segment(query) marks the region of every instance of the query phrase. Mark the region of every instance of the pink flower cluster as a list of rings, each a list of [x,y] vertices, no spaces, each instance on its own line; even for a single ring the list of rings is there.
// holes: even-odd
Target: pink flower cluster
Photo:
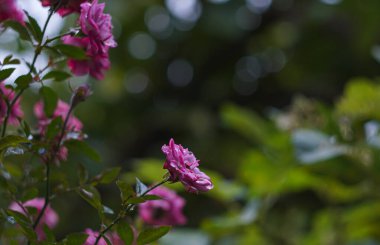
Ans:
[[[68,59],[68,66],[75,75],[79,76],[89,74],[93,77],[99,80],[103,80],[105,71],[110,68],[110,64],[108,52],[110,48],[116,47],[117,45],[113,37],[112,32],[111,15],[103,13],[105,5],[104,3],[99,4],[97,0],[92,3],[86,2],[81,4],[81,13],[79,19],[79,24],[85,37],[78,37],[66,36],[61,39],[66,44],[73,45],[85,49],[88,59],[82,60]]]
[[[51,229],[52,229],[58,224],[59,218],[57,213],[48,205],[37,227],[36,228],[36,232],[39,240],[43,240],[45,238],[45,234],[43,230],[43,226],[46,225]],[[14,202],[9,206],[10,211],[11,210],[16,211],[25,215],[27,215],[28,214],[24,211],[28,208],[33,208],[37,209],[37,214],[35,215],[35,219],[41,211],[44,205],[45,201],[43,198],[34,198],[34,199],[27,201],[24,203],[22,203],[22,208],[18,203]]]
[[[52,120],[58,117],[61,117],[63,122],[65,120],[68,113],[70,109],[70,105],[60,100],[59,99],[56,109],[51,117],[47,117],[44,112],[44,105],[42,101],[37,102],[34,107],[34,112],[38,120],[38,125],[39,131],[41,135],[45,135],[48,126]],[[74,116],[70,114],[67,124],[64,139],[68,139],[68,133],[75,133],[81,136],[81,131],[83,126],[80,120]],[[58,152],[57,157],[59,161],[63,161],[67,159],[68,150],[65,146],[61,146]]]
[[[171,139],[168,146],[166,145],[162,146],[162,151],[166,156],[166,160],[164,164],[164,169],[167,169],[170,175],[169,180],[173,182],[180,181],[185,187],[188,192],[192,193],[205,192],[210,190],[214,187],[209,177],[204,173],[199,170],[199,161],[195,158],[194,154],[187,149],[182,147],[182,145],[175,144],[174,140]]]
[[[2,96],[0,100],[0,123],[3,123],[4,119],[6,116],[8,108],[6,101],[9,103],[15,98],[15,94],[12,90],[5,87],[4,82],[0,82],[0,92]],[[24,114],[21,108],[20,101],[18,98],[11,110],[10,115],[8,121],[9,124],[17,126],[19,123],[19,118],[22,118]]]
[[[86,241],[83,245],[94,245],[96,240],[99,235],[99,232],[94,231],[90,229],[86,229],[85,232],[85,233],[89,235]],[[114,232],[109,235],[107,235],[107,237],[113,245],[124,245],[124,243],[117,234],[117,233]],[[107,243],[104,238],[101,238],[98,243],[98,245],[107,245]]]
[[[147,194],[159,196],[163,199],[157,200],[148,201],[139,205],[139,215],[146,224],[153,225],[181,225],[186,223],[186,217],[183,215],[182,210],[185,204],[185,200],[181,197],[177,195],[174,191],[161,186],[154,189]]]
[[[19,22],[22,24],[24,24],[24,14],[21,9],[19,9],[16,5],[16,4],[15,0],[0,0],[0,22],[7,20],[14,20]]]
[[[61,16],[65,16],[74,12],[80,12],[80,5],[84,2],[89,0],[41,0],[42,6],[46,7],[51,6],[53,7],[58,6],[58,9],[56,10]],[[59,7],[58,5],[59,3]]]

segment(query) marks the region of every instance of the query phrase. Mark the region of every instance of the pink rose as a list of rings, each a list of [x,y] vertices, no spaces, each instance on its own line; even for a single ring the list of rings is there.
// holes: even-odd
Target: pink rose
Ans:
[[[0,22],[7,20],[14,20],[19,22],[24,25],[24,15],[23,11],[16,6],[16,4],[15,0],[0,0]]]
[[[41,0],[42,6],[46,7],[51,6],[56,6],[56,3],[57,5],[59,1],[61,1],[60,6],[57,11],[59,15],[60,14],[63,17],[74,12],[80,12],[80,5],[84,2],[89,0]]]
[[[155,200],[147,201],[139,205],[139,215],[144,222],[150,225],[181,225],[186,223],[186,217],[183,215],[182,210],[185,204],[185,200],[179,196],[173,191],[167,188],[161,186],[154,189],[147,194],[156,195],[163,198],[159,200]]]
[[[105,71],[110,68],[110,63],[108,54],[108,50],[104,52],[96,46],[91,45],[89,37],[76,37],[66,36],[62,38],[63,43],[83,48],[86,52],[88,59],[82,60],[68,59],[68,65],[71,71],[75,75],[80,76],[84,75],[89,74],[93,77],[99,80],[103,80]]]
[[[92,3],[86,2],[81,4],[81,13],[79,19],[79,24],[85,37],[78,37],[66,36],[61,39],[66,44],[72,45],[83,48],[86,52],[88,59],[82,60],[68,59],[68,66],[73,73],[78,76],[89,74],[93,77],[99,80],[103,80],[105,71],[110,68],[110,62],[108,53],[109,49],[117,46],[112,34],[112,30],[111,15],[103,13],[105,5],[104,3],[99,4],[97,0]]]
[[[171,139],[168,146],[166,145],[162,146],[162,151],[166,156],[166,160],[163,168],[168,170],[170,175],[169,179],[173,182],[180,181],[185,187],[187,191],[192,193],[205,192],[210,190],[214,187],[209,177],[204,173],[199,170],[199,160],[196,159],[193,153],[186,148],[184,148],[180,145],[175,144],[174,140]]]
[[[45,234],[43,230],[43,226],[46,225],[51,229],[53,229],[58,224],[59,218],[57,213],[48,205],[46,209],[45,210],[44,214],[41,218],[39,223],[36,228],[36,232],[39,240],[43,240],[45,238]],[[40,213],[44,205],[45,201],[43,198],[35,198],[33,199],[28,201],[22,204],[24,208],[20,207],[20,205],[15,202],[11,203],[9,207],[10,210],[16,211],[25,215],[27,215],[24,209],[28,208],[29,207],[35,208],[37,209],[37,213],[34,218],[37,218],[39,213]]]
[[[100,49],[103,49],[103,52],[107,52],[109,47],[116,47],[117,45],[113,37],[112,30],[111,15],[103,13],[105,5],[104,3],[100,3],[96,0],[92,3],[86,2],[81,5],[81,12],[79,20],[79,23],[82,31],[90,40],[91,45],[96,46]]]

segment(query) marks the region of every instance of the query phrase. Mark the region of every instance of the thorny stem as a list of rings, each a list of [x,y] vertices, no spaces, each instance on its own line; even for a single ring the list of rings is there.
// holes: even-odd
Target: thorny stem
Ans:
[[[124,217],[125,219],[126,214],[133,209],[136,205],[137,204],[128,204],[126,208],[121,210],[118,215],[106,228],[101,231],[95,241],[94,245],[97,245],[101,238],[102,237],[104,237],[107,232],[115,225],[120,222]],[[168,179],[166,176],[162,181],[150,187],[138,196],[140,197],[144,196],[151,191],[156,188],[162,185],[168,181]]]
[[[32,74],[35,68],[36,67],[34,67],[38,57],[40,54],[43,47],[42,42],[47,29],[48,23],[49,23],[51,18],[54,13],[54,10],[50,10],[49,14],[43,28],[42,33],[42,37],[37,46],[35,50],[33,59],[28,74]],[[3,125],[1,135],[2,139],[5,135],[9,118],[13,107],[19,98],[23,93],[25,91],[25,87],[18,92],[13,100],[12,100],[7,108],[7,112],[3,122]]]

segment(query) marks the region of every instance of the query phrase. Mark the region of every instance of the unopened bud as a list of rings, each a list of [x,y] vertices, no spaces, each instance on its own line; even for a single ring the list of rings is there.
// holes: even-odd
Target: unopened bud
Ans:
[[[74,107],[78,104],[86,100],[92,93],[92,92],[89,85],[87,84],[83,84],[76,88],[73,94],[71,101],[71,105]]]

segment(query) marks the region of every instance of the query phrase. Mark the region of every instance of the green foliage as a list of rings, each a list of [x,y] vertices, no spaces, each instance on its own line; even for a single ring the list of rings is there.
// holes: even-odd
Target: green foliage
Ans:
[[[29,143],[29,140],[21,136],[11,135],[4,137],[1,139],[0,140],[0,152],[4,152],[7,148],[12,147],[16,147],[23,144]]]
[[[83,233],[71,233],[63,240],[63,244],[66,245],[82,245],[86,240],[88,236],[87,234]]]
[[[339,101],[337,105],[337,112],[341,114],[349,117],[356,120],[380,119],[380,113],[378,109],[380,105],[380,86],[369,79],[365,78],[358,78],[350,81],[349,82],[345,89],[342,97]]]
[[[109,184],[115,181],[119,174],[121,170],[121,168],[120,167],[116,167],[114,168],[110,168],[105,170],[93,178],[92,183],[97,184]]]
[[[126,245],[132,245],[134,239],[134,235],[133,231],[131,227],[128,223],[124,222],[120,222],[117,226],[117,232],[120,237],[125,244]]]
[[[18,21],[9,20],[4,23],[5,28],[6,27],[7,27],[11,28],[18,33],[21,39],[28,41],[32,41],[31,37],[26,27],[19,23]]]
[[[45,86],[42,86],[39,92],[42,98],[43,98],[44,110],[45,115],[47,115],[47,117],[51,117],[53,114],[56,107],[58,103],[58,96],[54,90],[49,87]]]
[[[81,48],[75,46],[63,44],[60,44],[53,47],[53,48],[57,50],[67,57],[72,58],[79,60],[87,59],[87,57],[85,51]]]
[[[20,60],[18,59],[12,59],[13,57],[13,55],[9,55],[5,57],[2,63],[3,66],[8,65],[15,65],[20,64]]]
[[[2,69],[0,72],[0,80],[2,80],[2,81],[9,77],[10,75],[11,77],[11,75],[15,69],[16,68],[5,68],[7,69]]]
[[[64,71],[57,70],[53,70],[44,75],[42,79],[44,80],[48,80],[50,79],[59,82],[64,81],[72,76],[68,73]]]
[[[41,42],[42,38],[43,38],[43,34],[41,29],[37,22],[29,13],[25,11],[26,15],[27,15],[28,21],[26,24],[27,27],[31,34],[32,34],[34,38],[37,42]]]
[[[130,197],[132,197],[135,193],[133,189],[129,184],[124,181],[119,179],[119,180],[116,181],[116,183],[120,191],[120,196],[123,203],[127,201]]]
[[[147,244],[153,242],[157,240],[163,236],[170,231],[171,227],[169,226],[160,226],[162,227],[151,228],[143,230],[139,235],[137,239],[137,243],[138,245],[142,245]]]
[[[66,146],[71,150],[74,152],[79,153],[84,155],[95,162],[100,162],[101,158],[98,152],[87,144],[86,142],[72,139],[71,140],[65,141],[65,146]]]
[[[25,89],[29,87],[30,83],[32,83],[33,79],[32,75],[29,73],[18,77],[15,81],[16,86],[17,84],[17,89],[20,90],[21,90]]]

